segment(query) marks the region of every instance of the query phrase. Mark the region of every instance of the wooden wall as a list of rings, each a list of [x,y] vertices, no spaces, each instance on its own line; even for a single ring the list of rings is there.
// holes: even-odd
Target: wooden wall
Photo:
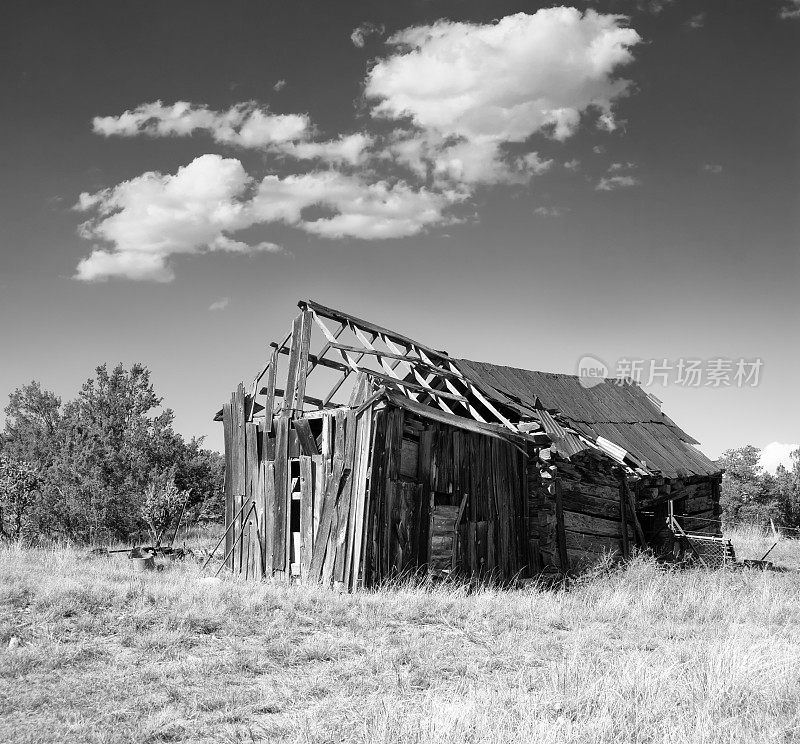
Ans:
[[[622,557],[629,555],[631,547],[639,543],[632,507],[614,462],[608,458],[588,453],[576,455],[568,461],[554,457],[547,451],[538,455],[533,451],[528,463],[528,495],[531,518],[529,537],[534,566],[539,570],[551,567],[563,572],[579,570],[602,559],[607,554]]]
[[[371,504],[370,531],[372,538],[365,582],[370,583],[413,572],[423,567],[440,576],[459,574],[491,575],[503,579],[527,571],[526,512],[524,498],[526,477],[523,453],[509,442],[442,423],[424,420],[397,408],[389,408],[377,413],[373,478],[370,485]]]
[[[350,586],[357,585],[363,559],[362,542],[372,423],[372,409],[362,411],[335,409],[309,419],[282,412],[268,420],[247,421],[249,399],[240,387],[223,409],[226,444],[226,558],[226,565],[234,573],[258,579],[266,575]]]

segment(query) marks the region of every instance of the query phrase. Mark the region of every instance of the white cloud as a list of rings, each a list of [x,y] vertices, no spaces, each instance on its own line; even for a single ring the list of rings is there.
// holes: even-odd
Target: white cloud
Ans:
[[[720,174],[723,170],[722,165],[718,164],[707,163],[702,166],[702,170],[707,173],[716,174]]]
[[[538,131],[549,130],[556,139],[564,139],[575,132],[581,113],[592,107],[609,113],[615,100],[626,93],[629,82],[612,77],[618,68],[633,60],[630,48],[641,40],[635,30],[623,27],[622,17],[561,7],[538,10],[533,16],[518,12],[491,25],[439,21],[430,26],[411,27],[396,34],[387,41],[396,52],[376,64],[368,74],[365,95],[374,100],[373,115],[397,120],[409,116],[417,126],[449,136],[519,142]]]
[[[230,302],[230,298],[225,297],[210,303],[208,310],[211,311],[221,311],[225,309],[229,306]]]
[[[562,142],[575,133],[585,112],[598,111],[600,126],[614,130],[613,103],[628,90],[628,82],[614,76],[619,68],[634,59],[629,49],[641,40],[635,30],[623,27],[623,17],[587,11],[584,15],[574,8],[551,8],[508,16],[491,25],[444,21],[403,30],[388,39],[392,52],[373,66],[367,77],[365,89],[374,117],[412,122],[413,128],[405,137],[396,137],[390,150],[419,175],[431,166],[438,176],[466,184],[518,183],[542,170],[509,155],[507,144],[524,142],[538,131]]]
[[[361,163],[366,159],[367,150],[373,141],[372,136],[362,133],[341,136],[337,139],[319,142],[308,142],[288,143],[280,148],[283,154],[302,160],[313,160],[318,159],[327,162],[354,165]]]
[[[367,21],[354,28],[351,34],[350,38],[352,42],[356,47],[361,48],[365,47],[366,39],[371,35],[382,35],[385,31],[385,26],[382,24],[377,24]]]
[[[800,0],[787,0],[785,5],[779,10],[779,17],[782,19],[800,19]]]
[[[639,179],[628,175],[621,176],[602,177],[595,187],[595,190],[602,191],[611,191],[623,188],[628,188],[639,185],[640,183]]]
[[[544,217],[559,217],[564,215],[569,210],[565,208],[554,206],[541,206],[534,209],[534,214]]]
[[[284,79],[280,79],[273,85],[273,89],[275,92],[279,92],[285,88],[288,82]]]
[[[95,212],[80,228],[82,237],[102,243],[78,264],[75,278],[90,282],[116,277],[169,283],[175,277],[171,259],[176,256],[218,251],[238,253],[280,252],[283,248],[269,241],[252,245],[233,238],[230,234],[258,224],[284,223],[326,238],[382,239],[410,236],[432,225],[448,221],[443,211],[463,198],[458,192],[438,192],[402,183],[366,182],[362,177],[327,171],[281,177],[269,175],[256,185],[245,172],[239,160],[208,154],[181,168],[173,175],[151,172],[93,194],[82,193],[75,209]],[[317,205],[332,210],[333,214],[310,220],[303,211]]]
[[[694,29],[698,29],[702,28],[705,24],[706,15],[703,11],[690,17],[686,24],[688,28]]]
[[[95,215],[81,225],[80,232],[83,237],[112,247],[97,247],[77,265],[76,279],[92,281],[118,276],[132,279],[166,282],[175,278],[169,259],[175,255],[212,251],[250,252],[271,249],[271,244],[247,245],[226,236],[253,223],[241,198],[251,183],[239,161],[215,155],[203,155],[171,175],[150,172],[94,194],[81,194],[76,208],[82,211],[94,211]]]
[[[147,173],[108,189],[81,195],[76,208],[91,213],[80,232],[96,246],[79,264],[75,278],[90,281],[116,276],[142,280],[172,281],[175,256],[214,251],[244,253],[281,251],[280,247],[267,241],[251,245],[237,238],[236,233],[253,226],[280,223],[326,238],[384,239],[411,236],[434,226],[454,222],[453,207],[472,197],[480,186],[526,183],[551,169],[555,161],[539,156],[529,141],[536,134],[563,141],[575,133],[583,118],[594,117],[595,125],[612,132],[617,126],[613,109],[616,101],[627,93],[629,83],[618,77],[619,69],[633,60],[631,50],[641,39],[622,16],[551,7],[530,15],[518,13],[491,24],[438,22],[401,31],[389,39],[389,53],[368,72],[364,87],[374,120],[395,120],[396,131],[381,134],[383,123],[374,122],[370,129],[315,142],[316,131],[307,114],[275,114],[254,102],[240,103],[220,111],[189,102],[143,104],[118,116],[94,118],[94,131],[105,136],[186,136],[205,132],[219,144],[261,149],[278,161],[288,158],[312,168],[309,172],[251,178],[237,159],[205,154],[172,174]],[[353,31],[353,43],[362,47],[368,34],[383,33],[382,27],[365,23]],[[617,176],[603,179],[596,188],[606,190],[635,184],[636,178]],[[577,160],[565,163],[565,168],[578,168]]]
[[[564,162],[563,166],[566,170],[575,171],[579,170],[581,165],[581,161],[577,159],[573,159],[568,161]]]
[[[404,237],[418,233],[428,226],[446,221],[444,210],[461,199],[460,195],[453,192],[442,193],[424,188],[417,189],[401,181],[391,185],[384,181],[369,183],[357,176],[346,175],[333,171],[326,171],[285,177],[268,176],[262,180],[251,204],[254,222],[282,222],[297,226],[306,231],[328,238],[350,237],[364,239],[376,239]],[[336,214],[311,220],[304,219],[303,210],[317,205],[333,210]]]
[[[635,162],[628,161],[624,163],[618,162],[611,163],[607,171],[611,173],[634,169],[638,167]]]
[[[794,444],[773,442],[762,448],[759,460],[759,463],[767,472],[774,473],[780,463],[790,471],[793,465],[791,455],[792,452],[800,448],[800,444]]]
[[[207,132],[219,143],[249,148],[260,148],[301,140],[309,134],[310,120],[306,114],[271,114],[268,109],[253,102],[238,103],[226,111],[213,111],[206,106],[180,101],[168,106],[157,100],[156,102],[143,104],[118,116],[94,117],[93,122],[93,132],[106,136],[134,136],[143,134],[155,137],[174,136],[187,136],[199,131]]]

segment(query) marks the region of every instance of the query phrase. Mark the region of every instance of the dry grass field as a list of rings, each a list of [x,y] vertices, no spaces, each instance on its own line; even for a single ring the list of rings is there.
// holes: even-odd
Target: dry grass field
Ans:
[[[732,743],[800,741],[800,574],[751,571],[668,571],[643,558],[622,569],[600,573],[563,590],[532,588],[516,591],[397,588],[345,596],[318,589],[203,579],[196,565],[174,565],[158,573],[134,574],[124,558],[86,559],[72,550],[36,551],[0,550],[0,741],[10,744],[41,742],[137,742],[376,742],[389,744],[485,742]],[[759,557],[772,544],[768,537],[737,535],[739,557]],[[800,566],[800,547],[786,540],[772,556],[782,563]]]

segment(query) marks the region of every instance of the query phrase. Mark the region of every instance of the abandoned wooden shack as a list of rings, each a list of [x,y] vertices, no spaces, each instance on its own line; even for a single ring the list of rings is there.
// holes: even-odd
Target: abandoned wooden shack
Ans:
[[[587,386],[576,376],[530,371],[455,358],[386,328],[312,301],[302,301],[289,333],[281,342],[272,343],[266,364],[247,388],[241,383],[216,417],[224,424],[226,524],[224,564],[234,573],[258,579],[270,575],[350,588],[373,586],[393,577],[423,571],[437,576],[474,575],[506,580],[547,571],[578,571],[610,554],[626,559],[635,548],[692,553],[706,563],[723,561],[728,556],[719,521],[720,469],[695,447],[697,443],[661,411],[659,404],[632,381],[606,380]]]

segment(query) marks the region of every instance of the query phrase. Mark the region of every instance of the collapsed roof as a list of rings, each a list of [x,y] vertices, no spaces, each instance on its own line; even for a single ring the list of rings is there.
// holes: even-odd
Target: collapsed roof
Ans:
[[[698,442],[679,428],[635,381],[615,379],[595,380],[587,386],[576,376],[519,369],[457,358],[383,327],[309,300],[297,303],[301,310],[283,344],[273,343],[271,358],[253,382],[251,412],[274,409],[276,397],[283,397],[282,409],[326,408],[358,404],[370,395],[383,395],[397,402],[400,396],[412,402],[416,409],[445,417],[455,425],[474,426],[475,422],[488,429],[505,429],[513,438],[526,437],[551,446],[567,458],[587,449],[600,449],[638,475],[659,475],[670,478],[716,474],[721,469],[694,446]],[[308,394],[306,380],[315,369],[335,375],[319,398]],[[289,357],[285,391],[275,387],[276,373],[281,355]],[[313,329],[323,344],[316,354],[310,353]],[[350,394],[346,402],[336,402],[347,390],[349,382]],[[300,356],[290,354],[291,348],[302,348]],[[256,401],[257,394],[265,396],[263,406]],[[267,386],[258,387],[266,375]],[[330,321],[339,325],[332,331]]]

